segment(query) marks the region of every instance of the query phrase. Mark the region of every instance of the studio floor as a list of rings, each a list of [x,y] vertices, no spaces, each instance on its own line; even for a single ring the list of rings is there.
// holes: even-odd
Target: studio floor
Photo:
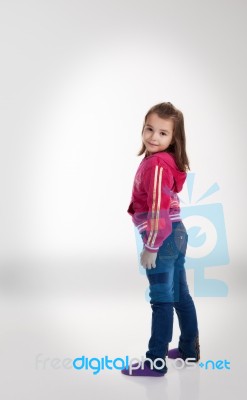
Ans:
[[[84,398],[93,399],[168,399],[177,400],[231,399],[236,394],[244,396],[244,354],[239,351],[245,333],[239,329],[238,337],[234,336],[234,326],[242,326],[242,317],[239,306],[243,300],[240,293],[233,293],[224,298],[195,298],[200,328],[201,357],[204,367],[177,369],[171,360],[168,360],[168,372],[165,377],[159,378],[135,377],[123,376],[118,369],[101,369],[96,375],[91,368],[76,370],[70,361],[78,357],[115,359],[128,357],[137,359],[144,355],[150,330],[150,306],[142,294],[142,288],[132,291],[132,283],[124,290],[124,278],[118,288],[113,286],[115,272],[111,274],[112,280],[95,279],[89,286],[89,280],[94,274],[84,274],[79,266],[65,265],[61,268],[50,265],[43,266],[43,270],[22,266],[16,267],[8,267],[8,277],[5,273],[5,286],[2,292],[1,311],[1,397],[5,400],[39,400],[44,398],[58,400],[71,398],[75,400]],[[175,315],[172,347],[176,346],[179,333],[177,321]],[[211,363],[205,370],[205,362],[211,359],[215,364],[214,370]],[[216,362],[220,360],[224,362],[217,369]],[[138,276],[144,287],[147,283]],[[229,368],[225,368],[225,359]],[[236,315],[235,310],[240,310]]]

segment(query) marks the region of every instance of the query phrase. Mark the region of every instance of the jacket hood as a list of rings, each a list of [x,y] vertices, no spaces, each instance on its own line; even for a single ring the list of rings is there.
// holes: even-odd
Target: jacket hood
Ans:
[[[174,186],[173,190],[178,193],[182,190],[184,182],[185,182],[187,175],[187,173],[179,170],[175,161],[175,160],[174,156],[170,153],[164,152],[158,152],[148,157],[154,157],[154,156],[159,158],[168,165],[174,179]]]

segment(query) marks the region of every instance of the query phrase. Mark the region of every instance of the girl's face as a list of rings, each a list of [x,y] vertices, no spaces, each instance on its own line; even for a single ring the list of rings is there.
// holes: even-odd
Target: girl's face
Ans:
[[[150,153],[154,153],[166,150],[172,142],[173,136],[173,132],[174,124],[173,120],[169,118],[167,119],[160,118],[156,113],[151,113],[148,117],[144,126],[143,130],[142,139],[147,151]]]

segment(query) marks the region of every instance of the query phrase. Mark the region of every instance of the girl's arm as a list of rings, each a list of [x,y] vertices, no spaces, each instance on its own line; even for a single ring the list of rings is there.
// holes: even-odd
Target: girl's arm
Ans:
[[[146,234],[143,239],[145,249],[150,252],[157,252],[165,239],[169,236],[172,230],[172,224],[169,216],[170,200],[170,194],[169,183],[171,179],[171,176],[168,169],[161,165],[154,165],[146,171],[144,179],[144,187],[147,193],[147,200],[148,208],[147,223]]]

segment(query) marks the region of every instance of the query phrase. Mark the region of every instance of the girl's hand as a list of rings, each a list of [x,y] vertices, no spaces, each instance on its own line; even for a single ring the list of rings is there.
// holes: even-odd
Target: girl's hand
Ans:
[[[145,249],[144,248],[142,252],[140,255],[140,259],[141,265],[145,268],[151,269],[156,267],[156,261],[157,253],[149,252]]]

